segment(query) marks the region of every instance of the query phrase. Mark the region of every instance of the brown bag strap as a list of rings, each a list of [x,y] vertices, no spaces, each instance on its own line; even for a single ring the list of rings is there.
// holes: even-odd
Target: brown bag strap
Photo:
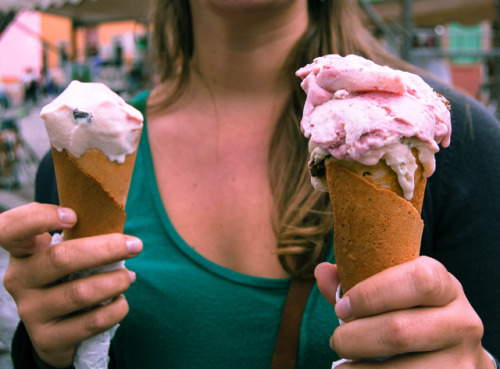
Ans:
[[[274,351],[271,365],[271,369],[294,369],[297,355],[301,323],[303,314],[310,292],[315,281],[313,278],[306,280],[297,279],[293,278],[291,282],[285,302]]]

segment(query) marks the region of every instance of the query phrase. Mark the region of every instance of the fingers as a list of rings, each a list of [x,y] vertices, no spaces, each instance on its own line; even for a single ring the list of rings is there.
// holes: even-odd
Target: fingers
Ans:
[[[330,304],[335,305],[336,295],[336,291],[339,284],[339,279],[336,265],[325,262],[318,265],[315,269],[314,274],[317,281],[318,288],[323,295]]]
[[[34,203],[9,210],[0,214],[0,244],[4,248],[14,257],[23,257],[34,253],[38,247],[47,243],[48,238],[45,236],[43,243],[35,242],[40,239],[38,236],[46,232],[61,229],[66,229],[74,226],[77,220],[76,214],[71,209],[63,208],[53,205]]]
[[[464,352],[468,360],[477,361],[483,329],[481,321],[467,300],[459,282],[438,262],[426,257],[421,257],[414,261],[390,268],[360,283],[347,292],[335,306],[336,314],[346,322],[336,329],[331,340],[332,348],[344,358],[353,359],[382,357],[409,353],[430,352],[438,356],[446,351]],[[413,366],[389,366],[409,357],[405,355],[389,361],[382,366],[376,366],[381,364],[369,363],[376,368],[409,368]]]
[[[41,289],[20,288],[16,290],[15,296],[19,315],[29,331],[30,337],[37,352],[44,361],[56,367],[65,367],[71,364],[75,348],[78,343],[114,326],[123,319],[128,312],[128,305],[124,298],[121,294],[126,291],[135,279],[135,274],[124,269],[90,276]],[[94,307],[104,302],[106,305]]]
[[[121,321],[127,314],[129,310],[128,304],[126,300],[123,296],[119,296],[106,305],[97,307],[93,309],[80,314],[71,316],[56,322],[51,322],[35,326],[30,332],[31,341],[34,342],[38,354],[44,361],[55,366],[67,366],[71,364],[75,346],[80,342],[90,337],[103,332],[113,327]]]
[[[104,266],[136,256],[142,249],[142,242],[137,238],[120,234],[110,234],[62,242],[17,263],[12,262],[4,277],[4,284],[7,290],[37,289],[50,285],[69,274],[80,271]],[[33,271],[28,273],[25,271]]]
[[[31,305],[19,311],[19,315],[23,321],[35,320],[43,324],[56,320],[60,320],[62,317],[71,315],[78,311],[98,305],[105,301],[108,301],[125,292],[135,280],[135,274],[125,269],[121,269],[112,272],[95,274],[88,277],[67,282],[57,285],[45,290],[31,290],[31,298],[39,302],[35,305]],[[52,306],[50,310],[41,310],[36,308],[39,306]]]
[[[76,342],[81,342],[87,338],[103,332],[111,328],[120,322],[127,314],[129,310],[128,304],[124,296],[120,295],[108,304],[103,306],[100,306],[79,315],[70,317],[61,322],[59,329],[63,332],[64,331],[69,332],[74,329],[75,331],[69,337]],[[59,332],[53,331],[54,337]]]
[[[448,273],[444,266],[435,260],[427,257],[421,257],[413,261],[392,267],[358,284],[346,293],[336,306],[336,312],[340,319],[347,321],[362,317],[372,316],[384,312],[410,308],[416,306],[443,306],[455,299],[462,290],[460,285],[456,279]]]
[[[378,316],[355,320],[340,326],[335,330],[331,342],[332,348],[344,358],[355,359],[381,357],[412,352],[423,352],[440,350],[454,346],[459,345],[462,339],[461,335],[456,333],[459,328],[456,319],[462,313],[456,304],[448,309],[419,308],[397,311]]]
[[[33,259],[34,267],[39,268],[39,272],[37,276],[37,281],[31,281],[32,284],[38,283],[41,286],[51,283],[69,274],[80,271],[104,266],[116,262],[128,259],[137,255],[142,249],[142,242],[137,238],[120,234],[110,234],[63,242],[51,247],[39,257]]]

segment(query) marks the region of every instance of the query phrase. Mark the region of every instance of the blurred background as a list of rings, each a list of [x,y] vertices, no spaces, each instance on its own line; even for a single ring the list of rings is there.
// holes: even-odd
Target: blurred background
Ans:
[[[43,123],[39,116],[40,108],[63,90],[71,80],[103,82],[126,99],[149,87],[156,77],[148,56],[150,48],[150,27],[147,0],[0,0],[0,212],[33,200],[33,182],[39,160],[49,150],[50,146]],[[500,5],[498,0],[357,0],[369,29],[385,44],[388,49],[483,103],[495,116],[500,117],[500,32],[499,15]],[[13,302],[0,284],[0,369],[10,369],[10,343],[18,318]],[[7,256],[0,247],[0,279],[7,264]]]

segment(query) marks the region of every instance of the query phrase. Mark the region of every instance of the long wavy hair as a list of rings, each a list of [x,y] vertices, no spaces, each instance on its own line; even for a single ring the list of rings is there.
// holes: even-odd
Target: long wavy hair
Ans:
[[[307,164],[309,158],[307,141],[300,132],[300,123],[305,96],[300,86],[300,81],[295,75],[295,71],[319,56],[334,53],[344,55],[354,53],[379,63],[399,67],[403,65],[402,61],[388,53],[363,26],[356,2],[348,0],[308,0],[309,23],[307,29],[291,51],[282,70],[284,79],[289,84],[290,96],[279,118],[272,138],[269,156],[269,176],[277,213],[274,227],[277,240],[277,254],[284,269],[294,277],[305,278],[311,277],[315,266],[324,259],[326,250],[331,244],[333,228],[333,216],[328,194],[314,190],[311,184]],[[156,0],[153,23],[153,40],[154,54],[161,81],[172,81],[174,88],[161,104],[165,107],[179,99],[187,85],[190,75],[190,65],[194,44],[189,0]]]

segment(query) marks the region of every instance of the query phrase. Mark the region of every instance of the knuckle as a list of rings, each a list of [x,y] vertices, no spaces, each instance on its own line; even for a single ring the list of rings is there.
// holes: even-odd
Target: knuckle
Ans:
[[[475,317],[477,318],[473,320],[474,324],[472,324],[467,328],[467,332],[473,340],[477,342],[481,340],[484,334],[484,327],[481,320],[480,320],[478,316]]]
[[[413,340],[412,333],[411,323],[408,318],[400,314],[395,314],[388,318],[387,319],[385,333],[382,337],[385,345],[394,353],[402,353],[406,352],[410,349]]]
[[[20,303],[18,304],[17,305],[17,312],[19,317],[22,322],[26,323],[30,322],[30,319],[34,316],[33,311],[33,310],[28,304]]]
[[[411,273],[411,279],[415,290],[418,295],[425,298],[442,297],[445,290],[446,283],[449,279],[449,275],[445,268],[438,262],[430,258],[424,257],[416,264]]]
[[[3,282],[5,290],[13,297],[17,289],[18,284],[18,280],[19,280],[17,276],[12,270],[13,269],[9,267],[6,271],[3,278]]]
[[[470,343],[476,344],[481,341],[484,334],[484,327],[482,322],[479,316],[475,313],[471,313],[469,317],[463,319],[462,329],[461,330],[462,334],[461,336],[465,337]]]
[[[71,303],[76,307],[80,307],[85,306],[89,299],[92,295],[92,290],[82,281],[78,280],[70,283],[67,295]]]
[[[71,260],[71,254],[68,247],[63,243],[57,244],[47,249],[47,255],[48,263],[51,267],[53,269],[57,271],[63,271],[67,269],[67,267]]]
[[[85,316],[83,324],[84,326],[84,330],[90,335],[94,335],[102,332],[110,328],[118,323],[128,314],[129,308],[128,303],[124,297],[122,295],[108,304],[94,309],[88,312]]]
[[[32,202],[26,205],[26,209],[30,212],[37,212],[44,208],[44,207],[45,206],[38,202]]]
[[[40,315],[36,301],[32,299],[26,297],[16,300],[16,308],[18,316],[22,322],[26,324],[26,326],[36,324],[37,320],[38,320]]]
[[[109,325],[103,313],[102,314],[102,309],[93,309],[85,318],[84,323],[84,327],[85,331],[92,335],[99,333],[107,329]]]

